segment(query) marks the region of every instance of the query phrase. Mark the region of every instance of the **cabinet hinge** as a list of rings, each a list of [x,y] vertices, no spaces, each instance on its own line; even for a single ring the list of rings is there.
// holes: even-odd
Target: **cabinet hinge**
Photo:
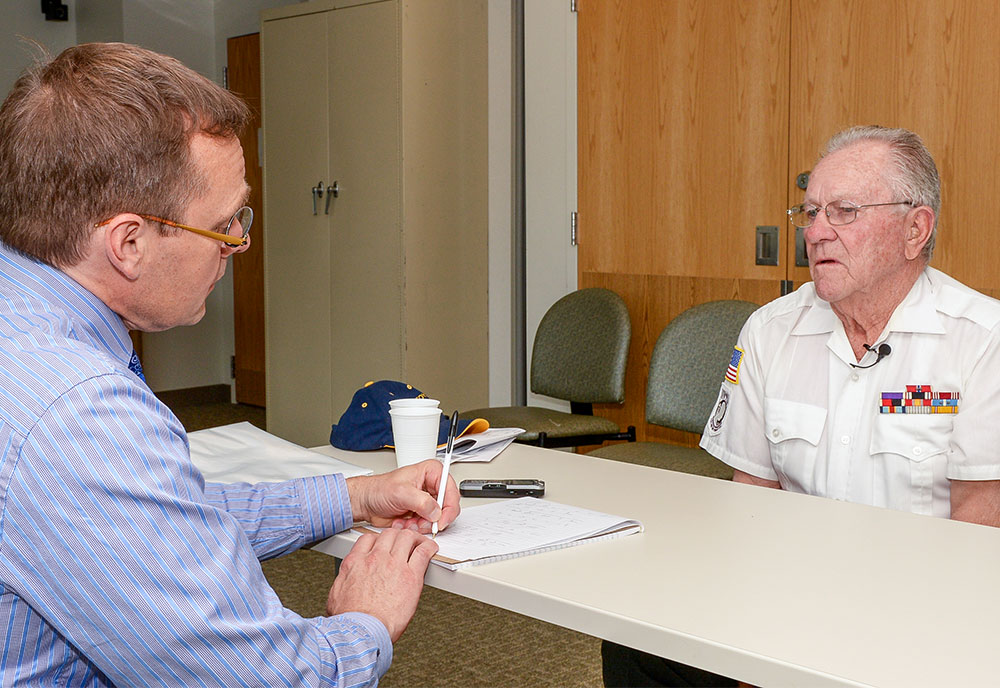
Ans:
[[[235,355],[231,355],[231,360],[230,373],[231,379],[235,379],[236,375],[236,366]]]
[[[223,88],[228,90],[228,66],[223,67]]]
[[[578,246],[578,215],[576,211],[571,212],[570,225],[570,240],[572,246]]]
[[[576,11],[577,13],[577,0],[570,0],[570,11],[575,13]]]

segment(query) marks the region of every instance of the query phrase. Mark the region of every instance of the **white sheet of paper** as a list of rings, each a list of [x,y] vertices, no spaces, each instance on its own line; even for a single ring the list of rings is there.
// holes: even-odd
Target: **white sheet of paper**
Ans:
[[[188,434],[192,462],[200,469],[206,481],[231,483],[236,482],[276,482],[294,478],[339,473],[347,477],[372,474],[372,470],[314,452],[266,432],[246,421],[234,424],[196,431]]]
[[[513,442],[516,437],[525,431],[520,428],[490,428],[483,432],[465,435],[456,439],[453,449],[452,462],[489,462],[498,455]],[[436,456],[443,461],[446,449],[439,449]]]
[[[532,497],[522,497],[463,509],[457,520],[436,537],[440,556],[460,561],[488,557],[495,557],[542,548],[582,539],[627,523],[634,523],[637,529],[642,527],[637,523],[621,517]]]

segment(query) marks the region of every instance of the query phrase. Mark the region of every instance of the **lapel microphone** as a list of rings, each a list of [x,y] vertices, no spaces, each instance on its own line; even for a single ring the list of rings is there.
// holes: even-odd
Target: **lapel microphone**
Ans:
[[[876,353],[877,357],[873,363],[866,365],[851,364],[852,367],[862,369],[870,368],[876,365],[884,358],[888,357],[891,353],[891,348],[887,343],[883,342],[877,346],[877,348],[864,343],[863,346],[867,351]]]

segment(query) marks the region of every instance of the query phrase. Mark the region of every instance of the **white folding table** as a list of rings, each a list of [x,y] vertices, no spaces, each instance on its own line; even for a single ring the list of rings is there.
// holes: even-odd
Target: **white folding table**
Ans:
[[[490,464],[454,464],[454,478],[539,478],[546,481],[546,498],[641,520],[646,530],[641,534],[451,572],[432,565],[425,580],[429,585],[545,621],[761,685],[981,686],[1000,683],[997,623],[1000,618],[1000,530],[768,489],[521,445],[512,445]],[[395,467],[392,451],[353,453],[325,447],[315,450],[383,472]],[[318,550],[343,558],[355,539],[342,533],[317,545]],[[482,500],[462,500],[465,507]]]

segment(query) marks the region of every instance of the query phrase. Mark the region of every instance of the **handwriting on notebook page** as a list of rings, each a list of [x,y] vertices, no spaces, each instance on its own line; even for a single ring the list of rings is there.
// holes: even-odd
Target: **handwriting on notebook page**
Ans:
[[[626,519],[608,514],[536,498],[525,497],[464,509],[457,520],[437,537],[440,556],[460,561],[485,557],[493,557],[545,547],[588,537],[622,524]]]

